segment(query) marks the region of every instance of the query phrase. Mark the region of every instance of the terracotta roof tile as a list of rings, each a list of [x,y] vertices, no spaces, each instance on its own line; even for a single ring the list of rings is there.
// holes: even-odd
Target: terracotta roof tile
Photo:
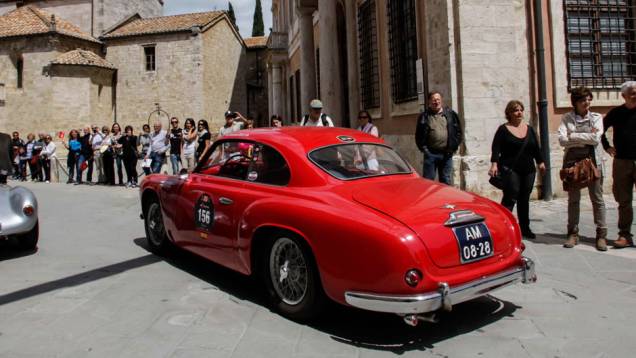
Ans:
[[[99,43],[99,40],[84,32],[80,28],[65,20],[56,17],[52,17],[52,14],[34,6],[23,6],[0,16],[0,38],[6,37],[25,36],[40,34],[45,34],[51,32],[53,18],[55,21],[55,32],[65,35],[85,40]]]
[[[51,64],[64,65],[70,65],[91,66],[109,69],[116,69],[116,67],[93,52],[79,49],[67,52],[57,57]]]
[[[261,36],[259,37],[255,37],[245,38],[244,41],[247,48],[251,48],[266,47],[267,45],[268,36]]]
[[[167,33],[185,31],[190,31],[192,27],[197,26],[202,28],[224,14],[224,11],[213,11],[206,12],[178,15],[141,19],[141,18],[133,20],[103,35],[102,38],[108,39],[120,37]]]

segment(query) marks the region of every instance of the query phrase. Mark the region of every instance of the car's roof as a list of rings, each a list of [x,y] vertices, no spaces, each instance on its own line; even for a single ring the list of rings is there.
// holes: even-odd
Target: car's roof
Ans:
[[[278,147],[292,147],[296,148],[303,147],[305,153],[317,148],[337,144],[345,144],[354,142],[377,143],[384,144],[383,140],[358,130],[335,127],[284,127],[280,128],[262,128],[238,131],[223,137],[223,139],[236,139],[243,140],[247,139]]]

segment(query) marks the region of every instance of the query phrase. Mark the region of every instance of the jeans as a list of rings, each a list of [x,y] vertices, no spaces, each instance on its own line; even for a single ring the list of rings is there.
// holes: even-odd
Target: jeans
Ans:
[[[163,165],[165,158],[165,153],[163,153],[151,152],[150,157],[152,161],[151,165],[151,169],[152,173],[160,173],[162,165]]]
[[[529,200],[533,188],[536,175],[536,172],[525,174],[518,173],[512,170],[509,178],[506,182],[506,186],[503,191],[502,205],[512,212],[516,203],[517,207],[517,215],[520,227],[522,231],[530,231],[529,226]]]
[[[115,154],[115,163],[117,171],[118,183],[119,185],[123,185],[123,169],[122,171],[123,165],[123,157],[120,155]]]
[[[70,154],[68,158],[69,181],[72,181],[74,174],[76,174],[76,182],[81,183],[82,181],[82,172],[81,167],[85,160],[83,155],[79,154]]]
[[[452,185],[452,175],[453,169],[452,154],[440,154],[432,153],[427,151],[424,156],[423,173],[424,178],[434,180],[437,173],[440,182],[448,185]]]
[[[181,162],[181,159],[179,154],[170,154],[170,159],[172,167],[173,175],[178,175]]]
[[[618,204],[618,222],[619,236],[627,238],[632,238],[631,229],[633,218],[633,209],[632,204],[633,192],[636,181],[636,162],[632,160],[614,158],[613,167],[613,191],[614,197]]]

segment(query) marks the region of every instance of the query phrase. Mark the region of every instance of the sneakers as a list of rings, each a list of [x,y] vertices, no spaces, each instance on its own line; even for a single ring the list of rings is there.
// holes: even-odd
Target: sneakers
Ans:
[[[614,241],[613,246],[616,249],[620,249],[633,246],[633,242],[632,238],[628,238],[621,236],[620,235],[618,239]]]
[[[597,228],[596,233],[596,249],[599,251],[607,251],[607,228]]]
[[[568,233],[566,241],[563,245],[564,248],[572,248],[578,244],[579,240],[579,236],[577,232],[570,232],[572,233]]]

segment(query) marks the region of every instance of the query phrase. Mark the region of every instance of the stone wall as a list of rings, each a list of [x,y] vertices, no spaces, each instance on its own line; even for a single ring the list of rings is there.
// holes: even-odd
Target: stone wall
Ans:
[[[203,117],[208,119],[212,133],[218,133],[218,129],[225,123],[223,112],[229,110],[241,112],[245,115],[246,105],[245,100],[246,96],[245,71],[246,61],[245,49],[241,40],[237,37],[227,21],[222,20],[211,28],[202,34],[203,40],[203,59],[204,63],[203,96],[205,113]]]
[[[95,36],[99,36],[106,30],[133,14],[138,13],[144,18],[157,17],[163,15],[163,4],[158,0],[94,0],[95,22],[94,26],[95,32]]]
[[[137,132],[144,123],[148,122],[149,115],[155,108],[155,103],[160,103],[161,107],[172,116],[178,116],[183,122],[184,118],[191,117],[196,119],[205,118],[203,102],[203,78],[202,35],[193,36],[190,32],[184,33],[156,35],[113,40],[109,40],[106,59],[118,68],[117,103],[117,121],[123,125],[132,124]],[[154,45],[156,53],[156,71],[146,71],[144,51],[144,45]],[[226,65],[222,62],[215,65],[217,69]],[[167,120],[163,124],[167,127]]]
[[[62,53],[80,47],[99,52],[99,45],[68,39],[46,36],[40,36],[0,42],[0,82],[5,86],[5,103],[0,112],[0,130],[26,132],[43,131],[51,133],[83,125],[92,120],[96,119],[112,122],[112,115],[108,113],[111,95],[110,84],[111,70],[92,69],[75,66],[58,74],[56,67],[49,67],[50,62]],[[23,60],[23,88],[17,88],[17,71],[14,63],[19,55]],[[92,92],[96,94],[101,84],[102,90],[99,102],[94,104],[89,100]]]

